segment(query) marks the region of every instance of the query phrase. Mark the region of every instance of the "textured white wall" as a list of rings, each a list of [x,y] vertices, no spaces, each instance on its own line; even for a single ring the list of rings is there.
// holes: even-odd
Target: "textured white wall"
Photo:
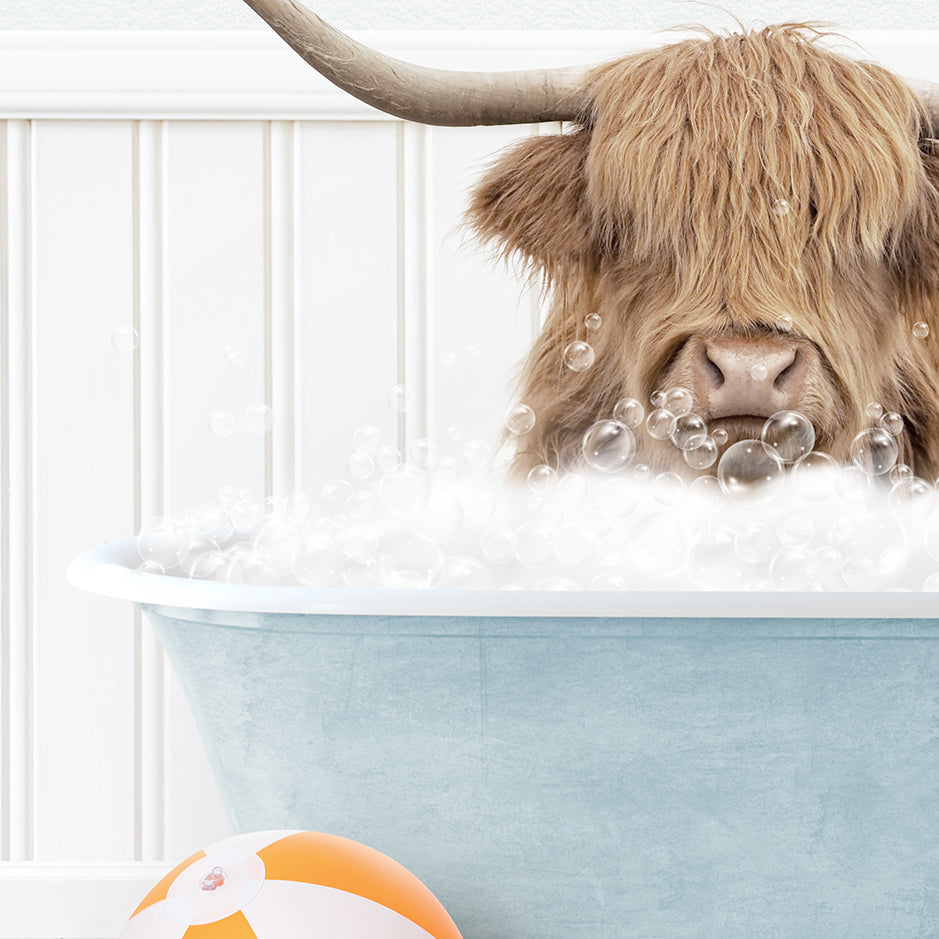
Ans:
[[[497,4],[483,0],[307,0],[319,13],[342,28],[357,29],[662,29],[693,22],[723,29],[732,20],[713,5],[687,0],[664,0],[655,4],[644,0],[624,0],[615,4],[605,0],[509,0]],[[40,4],[13,0],[0,0],[0,29],[260,29],[256,16],[239,0],[46,0]],[[847,29],[939,29],[939,5],[932,0],[904,0],[891,4],[876,0],[725,0],[722,5],[746,24],[790,20],[823,20]]]

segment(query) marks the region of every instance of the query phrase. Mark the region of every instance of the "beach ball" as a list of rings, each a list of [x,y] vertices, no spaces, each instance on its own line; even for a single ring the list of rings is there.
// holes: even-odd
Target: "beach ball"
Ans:
[[[320,936],[338,939],[459,939],[460,933],[440,902],[418,878],[388,856],[357,842],[327,834],[304,831],[269,831],[238,835],[215,844],[185,860],[161,880],[140,904],[121,933],[121,939],[309,939]]]

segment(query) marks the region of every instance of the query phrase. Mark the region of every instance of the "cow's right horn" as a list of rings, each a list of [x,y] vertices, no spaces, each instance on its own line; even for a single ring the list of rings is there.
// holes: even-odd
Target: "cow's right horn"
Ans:
[[[585,80],[588,69],[583,67],[505,72],[462,72],[420,67],[382,54],[355,41],[292,0],[245,0],[302,58],[333,83],[369,105],[400,118],[427,124],[455,126],[510,124],[583,119],[587,111]]]

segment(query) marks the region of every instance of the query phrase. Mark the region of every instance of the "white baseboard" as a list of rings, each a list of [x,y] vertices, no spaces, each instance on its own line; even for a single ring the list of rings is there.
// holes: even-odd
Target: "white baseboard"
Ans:
[[[0,864],[0,939],[116,939],[127,920],[147,893],[171,868],[170,864],[133,863],[111,864],[54,864],[34,862]]]

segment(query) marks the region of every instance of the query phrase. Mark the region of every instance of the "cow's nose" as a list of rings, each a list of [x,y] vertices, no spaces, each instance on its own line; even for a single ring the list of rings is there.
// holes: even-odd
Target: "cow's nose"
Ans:
[[[793,343],[771,338],[737,338],[709,339],[700,346],[695,365],[696,399],[707,402],[706,410],[711,418],[748,415],[769,416],[777,411],[794,407],[800,396],[806,372],[804,357]]]

